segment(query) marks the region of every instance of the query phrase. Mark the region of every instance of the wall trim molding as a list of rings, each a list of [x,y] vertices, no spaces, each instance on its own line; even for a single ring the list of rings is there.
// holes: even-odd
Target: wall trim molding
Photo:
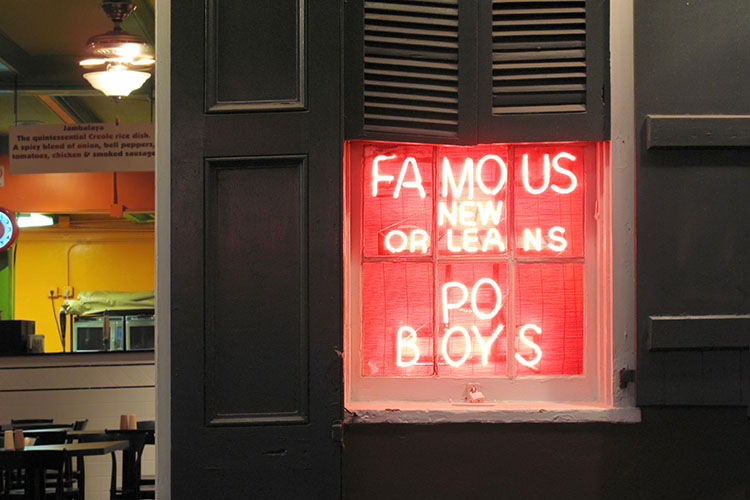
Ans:
[[[750,147],[750,115],[666,115],[650,114],[645,117],[646,139],[647,149],[688,148],[717,148],[724,147],[745,148]]]

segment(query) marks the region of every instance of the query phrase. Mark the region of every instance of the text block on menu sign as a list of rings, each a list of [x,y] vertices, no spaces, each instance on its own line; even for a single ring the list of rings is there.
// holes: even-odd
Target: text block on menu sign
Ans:
[[[472,147],[366,143],[361,158],[362,183],[360,191],[361,330],[362,376],[435,377],[519,377],[581,375],[584,367],[584,289],[586,184],[585,143],[480,145]]]

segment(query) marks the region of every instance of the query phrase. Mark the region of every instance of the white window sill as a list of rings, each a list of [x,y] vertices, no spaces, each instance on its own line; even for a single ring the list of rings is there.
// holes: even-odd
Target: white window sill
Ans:
[[[345,423],[350,424],[381,423],[416,424],[461,423],[581,423],[592,422],[615,423],[637,423],[641,421],[641,413],[639,408],[604,408],[592,406],[561,406],[557,408],[547,404],[544,408],[515,407],[490,403],[454,403],[450,404],[440,403],[421,403],[417,404],[370,405],[366,408],[347,408]]]

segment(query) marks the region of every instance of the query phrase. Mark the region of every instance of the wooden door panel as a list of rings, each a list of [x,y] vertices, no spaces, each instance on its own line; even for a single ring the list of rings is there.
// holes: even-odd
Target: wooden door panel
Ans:
[[[172,142],[171,202],[172,442],[172,498],[231,498],[340,499],[341,443],[331,435],[341,417],[342,274],[341,249],[341,206],[340,5],[336,2],[246,2],[238,0],[188,0],[172,8],[171,114]]]
[[[245,2],[220,2],[216,0],[208,0],[205,52],[206,56],[206,107],[208,112],[262,111],[304,109],[305,91],[305,0],[279,2],[275,0],[258,0],[249,5]]]
[[[213,159],[206,161],[206,328],[205,332],[206,418],[207,425],[228,425],[262,423],[303,423],[307,422],[308,359],[306,227],[303,220],[306,214],[305,156],[283,156],[251,158]],[[236,387],[233,381],[244,381],[243,387]]]

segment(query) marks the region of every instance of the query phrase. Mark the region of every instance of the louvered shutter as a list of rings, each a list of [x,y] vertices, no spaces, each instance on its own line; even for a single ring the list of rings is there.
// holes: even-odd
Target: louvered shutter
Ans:
[[[456,137],[458,128],[458,0],[432,0],[370,1],[364,3],[364,95],[364,132],[410,133],[444,137]]]
[[[582,112],[586,110],[586,0],[567,1],[511,0],[494,0],[492,6],[492,67],[493,95],[492,114],[529,113]]]
[[[586,140],[600,140],[609,138],[609,2],[605,0],[479,0],[477,60],[477,142],[486,142]]]
[[[599,140],[608,138],[608,41],[609,5],[606,0],[346,0],[345,26],[345,138],[426,142],[475,143],[569,140]]]

